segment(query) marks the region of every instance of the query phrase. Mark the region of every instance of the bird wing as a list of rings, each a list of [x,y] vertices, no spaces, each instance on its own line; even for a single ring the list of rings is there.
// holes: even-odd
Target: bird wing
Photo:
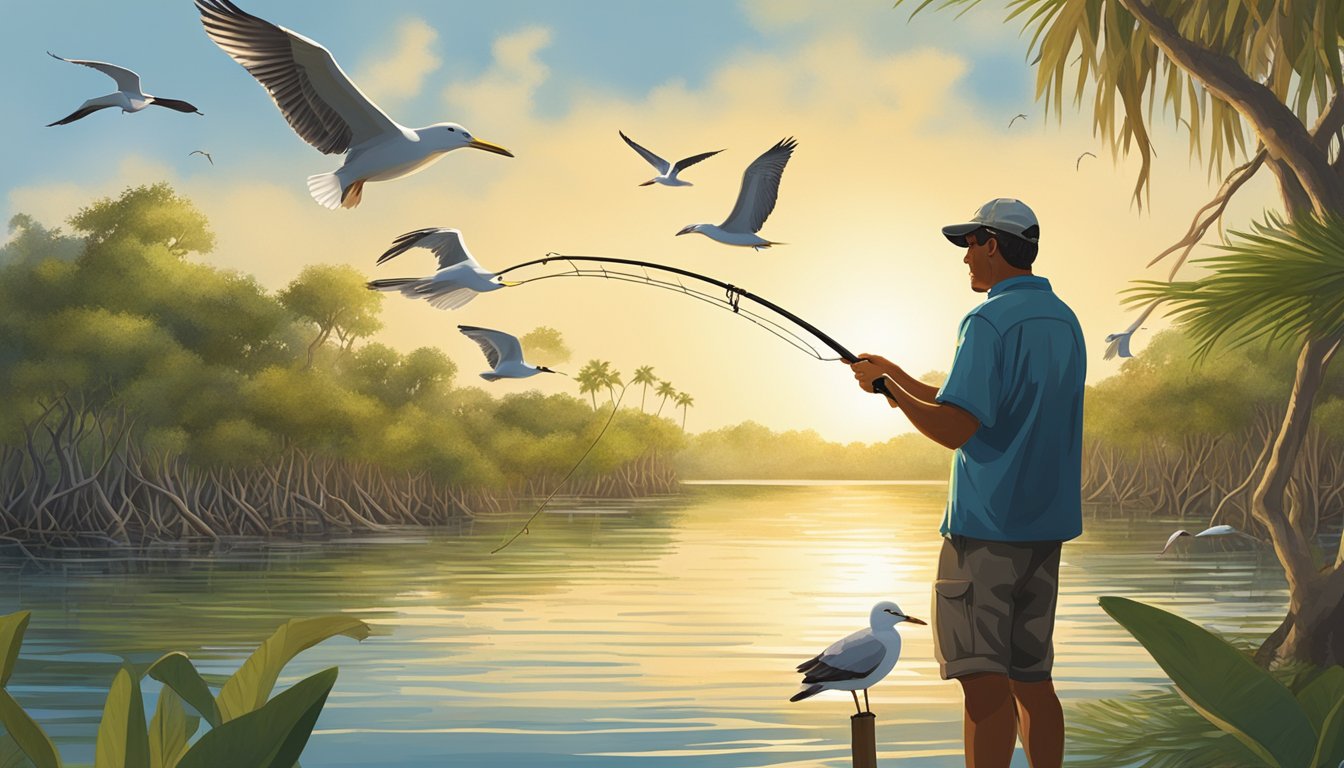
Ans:
[[[800,665],[796,670],[804,674],[803,684],[859,679],[866,676],[878,667],[887,652],[886,646],[867,628],[854,633],[830,646],[823,653]]]
[[[671,166],[667,161],[635,142],[618,129],[618,132],[624,141],[656,169],[661,174],[666,175],[669,171]]]
[[[461,263],[479,266],[465,246],[459,230],[443,228],[426,228],[403,234],[396,239],[392,247],[379,257],[376,264],[382,264],[414,247],[423,247],[434,253],[438,260],[438,268],[443,269]]]
[[[782,173],[797,143],[793,138],[785,138],[765,152],[750,164],[744,173],[739,195],[732,211],[720,226],[727,231],[757,233],[775,206]]]
[[[68,124],[81,119],[97,111],[111,107],[113,104],[97,104],[91,105],[87,104],[63,118],[47,125],[46,127],[50,127]]]
[[[1238,532],[1233,526],[1225,524],[1221,524],[1210,527],[1194,535],[1197,537],[1228,535]]]
[[[363,93],[344,72],[326,48],[309,38],[244,12],[229,0],[195,0],[207,33],[216,44],[252,74],[268,91],[286,119],[299,136],[325,154],[339,154],[375,136],[401,130],[399,126]]]
[[[49,55],[59,60],[92,68],[106,74],[114,80],[119,90],[134,93],[142,93],[139,74],[129,69],[108,63],[89,60],[73,60],[58,56],[48,51]]]
[[[1159,554],[1164,554],[1174,543],[1178,538],[1184,535],[1190,535],[1186,530],[1176,530],[1168,539],[1162,550]]]
[[[723,151],[719,150],[694,155],[680,160],[673,165],[673,172],[679,172],[689,167]]]
[[[500,331],[471,326],[459,325],[459,329],[462,333],[476,342],[485,354],[488,364],[495,369],[499,368],[502,361],[514,360],[522,362],[521,344],[517,338],[507,333]]]

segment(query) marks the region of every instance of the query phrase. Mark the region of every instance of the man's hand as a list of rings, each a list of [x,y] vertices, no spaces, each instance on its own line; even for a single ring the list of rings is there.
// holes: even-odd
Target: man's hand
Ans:
[[[874,382],[885,374],[883,363],[890,364],[885,358],[860,354],[860,359],[850,364],[854,377],[865,392],[875,393]]]

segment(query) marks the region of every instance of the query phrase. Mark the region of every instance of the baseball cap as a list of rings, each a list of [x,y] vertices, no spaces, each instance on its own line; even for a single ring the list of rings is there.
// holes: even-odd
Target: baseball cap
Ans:
[[[969,222],[944,226],[941,231],[954,245],[966,247],[965,236],[981,227],[985,227],[1014,236],[1034,244],[1039,243],[1039,226],[1036,216],[1030,208],[1019,200],[1010,198],[996,198],[984,204],[974,213]]]

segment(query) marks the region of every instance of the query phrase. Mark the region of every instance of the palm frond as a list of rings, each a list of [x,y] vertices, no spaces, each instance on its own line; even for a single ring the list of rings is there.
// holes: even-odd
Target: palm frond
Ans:
[[[1263,224],[1253,223],[1251,232],[1232,232],[1226,245],[1216,246],[1223,253],[1191,262],[1209,269],[1209,274],[1196,280],[1171,282],[1139,281],[1125,292],[1127,305],[1161,301],[1171,308],[1168,312],[1196,342],[1196,358],[1204,358],[1220,340],[1233,346],[1258,341],[1277,347],[1309,338],[1325,338],[1344,332],[1344,219],[1323,220],[1307,216],[1288,224],[1271,212]]]
[[[1073,707],[1068,718],[1068,767],[1073,768],[1114,768],[1119,765],[1137,768],[1241,768],[1263,764],[1235,738],[1213,726],[1179,696],[1171,686],[1161,690],[1142,691],[1125,698],[1084,702]]]

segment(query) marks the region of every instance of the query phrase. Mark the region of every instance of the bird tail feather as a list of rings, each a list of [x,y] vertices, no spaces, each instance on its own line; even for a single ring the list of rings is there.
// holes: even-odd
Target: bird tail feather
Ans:
[[[387,279],[377,279],[369,282],[365,285],[371,290],[388,291],[398,290],[399,291],[403,289],[407,286],[418,282],[420,278],[391,278]]]
[[[457,309],[468,303],[477,295],[476,291],[466,288],[460,288],[444,292],[431,294],[427,300],[434,307],[440,309]]]
[[[824,686],[819,684],[814,684],[802,690],[795,694],[790,698],[790,702],[796,702],[810,697],[818,693],[823,690]]]
[[[343,189],[340,180],[335,172],[313,175],[308,177],[307,184],[311,196],[317,203],[328,209],[336,209],[341,206]]]

